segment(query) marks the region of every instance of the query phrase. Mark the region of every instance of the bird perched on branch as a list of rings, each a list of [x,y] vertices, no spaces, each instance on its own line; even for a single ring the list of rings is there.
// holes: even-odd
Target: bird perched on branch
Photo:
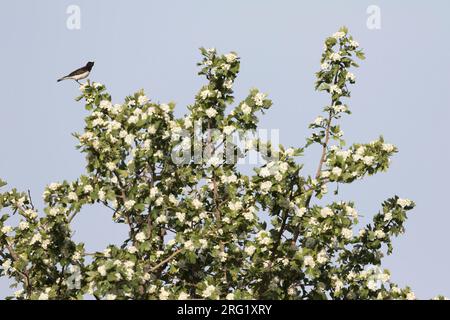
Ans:
[[[56,81],[59,82],[63,80],[71,79],[74,80],[80,84],[79,80],[80,80],[84,79],[88,77],[93,66],[94,66],[94,62],[88,62],[85,66],[80,68],[61,78]]]

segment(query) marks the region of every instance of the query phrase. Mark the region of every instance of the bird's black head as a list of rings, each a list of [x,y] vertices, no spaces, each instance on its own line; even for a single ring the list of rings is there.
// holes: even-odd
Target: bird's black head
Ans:
[[[86,69],[87,67],[90,71],[94,65],[94,62],[89,62],[86,64]]]

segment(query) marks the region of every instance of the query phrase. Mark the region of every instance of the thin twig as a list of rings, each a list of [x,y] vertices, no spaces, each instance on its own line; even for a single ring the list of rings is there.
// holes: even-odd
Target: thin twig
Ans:
[[[28,196],[31,207],[33,210],[34,212],[35,208],[35,207],[33,203],[30,190],[28,188]]]
[[[157,270],[161,267],[167,263],[175,257],[184,250],[183,249],[182,247],[171,254],[170,256],[163,260],[159,263],[153,267],[148,271],[153,272]]]

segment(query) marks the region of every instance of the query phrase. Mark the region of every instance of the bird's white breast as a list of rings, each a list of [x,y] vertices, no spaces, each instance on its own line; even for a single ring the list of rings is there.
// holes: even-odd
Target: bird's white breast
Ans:
[[[87,71],[81,74],[70,77],[72,79],[76,80],[80,80],[86,78],[89,74],[91,72]]]

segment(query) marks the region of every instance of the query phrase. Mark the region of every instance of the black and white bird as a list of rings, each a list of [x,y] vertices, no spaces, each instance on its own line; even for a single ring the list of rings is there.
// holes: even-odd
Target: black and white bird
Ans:
[[[85,66],[80,68],[61,78],[56,81],[59,82],[63,80],[71,79],[74,80],[80,84],[79,81],[80,80],[87,78],[89,75],[93,66],[94,66],[94,62],[88,62]]]

